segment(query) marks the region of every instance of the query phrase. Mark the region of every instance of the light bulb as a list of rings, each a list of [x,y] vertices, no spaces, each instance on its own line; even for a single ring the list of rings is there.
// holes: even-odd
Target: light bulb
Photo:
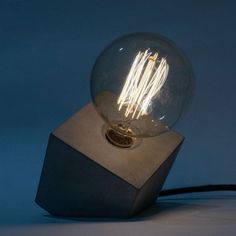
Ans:
[[[134,33],[117,39],[105,48],[96,60],[91,77],[91,89],[92,99],[96,109],[106,123],[106,133],[109,140],[118,146],[128,147],[132,145],[134,140],[138,138],[156,136],[165,132],[172,128],[185,110],[192,94],[192,69],[189,62],[180,50],[176,47],[174,43],[162,36],[150,33]]]

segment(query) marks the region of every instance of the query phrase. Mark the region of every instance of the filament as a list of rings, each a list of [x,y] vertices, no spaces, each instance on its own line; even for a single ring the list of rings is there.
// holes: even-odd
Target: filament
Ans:
[[[158,57],[158,53],[153,54],[148,49],[144,52],[138,52],[133,62],[119,97],[117,103],[119,106],[119,112],[125,106],[125,117],[131,116],[132,119],[137,119],[141,116],[146,115],[150,112],[150,108],[152,104],[152,100],[157,96],[164,84],[167,78],[169,70],[169,66],[165,58],[161,58],[161,61]]]

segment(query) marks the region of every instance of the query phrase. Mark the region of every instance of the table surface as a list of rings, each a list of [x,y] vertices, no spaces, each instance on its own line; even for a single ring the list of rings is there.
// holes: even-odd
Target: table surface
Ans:
[[[44,212],[21,216],[13,223],[2,225],[0,228],[0,234],[5,236],[10,235],[24,236],[31,235],[37,236],[38,235],[96,235],[166,235],[192,235],[190,236],[199,235],[208,235],[220,236],[225,235],[230,236],[236,235],[236,199],[234,193],[229,193],[221,192],[219,193],[207,193],[168,197],[160,198],[155,205],[131,219],[90,219],[86,218],[70,219],[55,218]]]

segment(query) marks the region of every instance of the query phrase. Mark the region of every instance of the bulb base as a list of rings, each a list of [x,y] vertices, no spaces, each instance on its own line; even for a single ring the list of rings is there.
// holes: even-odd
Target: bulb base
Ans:
[[[129,148],[133,146],[135,142],[135,138],[131,137],[127,135],[122,134],[111,128],[107,128],[105,134],[106,139],[112,144],[118,147],[125,148]]]

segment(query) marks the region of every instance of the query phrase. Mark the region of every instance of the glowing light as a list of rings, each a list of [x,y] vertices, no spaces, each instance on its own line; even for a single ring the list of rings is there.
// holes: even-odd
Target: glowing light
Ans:
[[[168,76],[169,66],[165,58],[161,58],[161,61],[158,57],[158,53],[153,54],[148,49],[144,52],[138,52],[135,58],[128,74],[120,95],[117,101],[120,111],[124,107],[126,108],[125,113],[125,117],[131,115],[132,119],[134,118],[138,119],[140,116],[147,115],[150,111],[152,100],[157,96],[165,82]]]

